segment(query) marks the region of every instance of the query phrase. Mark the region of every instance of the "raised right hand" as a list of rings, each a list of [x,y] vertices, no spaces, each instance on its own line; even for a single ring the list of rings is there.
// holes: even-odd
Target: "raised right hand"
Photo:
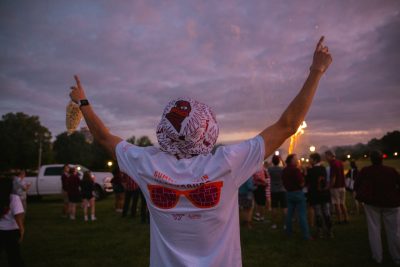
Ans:
[[[323,73],[327,70],[332,61],[332,57],[327,46],[323,46],[324,36],[322,36],[317,44],[313,57],[313,61],[310,70],[315,70],[319,71]]]
[[[86,99],[86,96],[83,88],[80,82],[80,80],[78,76],[76,75],[74,75],[74,78],[76,82],[76,86],[71,86],[72,92],[71,90],[70,96],[71,100],[76,103],[79,104],[80,100]]]

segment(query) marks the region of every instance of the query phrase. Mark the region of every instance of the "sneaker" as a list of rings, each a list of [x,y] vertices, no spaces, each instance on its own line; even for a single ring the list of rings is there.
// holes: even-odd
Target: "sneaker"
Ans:
[[[254,217],[253,215],[253,219],[258,222],[262,220],[261,219],[259,216],[255,215]]]
[[[96,221],[98,219],[93,215],[92,214],[91,219],[92,221]]]
[[[272,224],[274,225],[271,225],[271,229],[275,229],[273,230],[277,229],[277,225],[276,224]]]
[[[84,216],[84,220],[85,222],[88,221],[88,216]]]

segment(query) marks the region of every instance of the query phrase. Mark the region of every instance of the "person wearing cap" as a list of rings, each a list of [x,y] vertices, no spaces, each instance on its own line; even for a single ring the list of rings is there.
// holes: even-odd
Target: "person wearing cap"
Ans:
[[[389,252],[395,264],[400,266],[400,175],[394,168],[383,165],[383,154],[379,151],[372,151],[370,157],[372,165],[363,168],[355,181],[354,187],[356,192],[356,199],[364,203],[364,207],[367,223],[370,246],[373,260],[378,263],[382,262],[383,253],[381,237],[381,221],[383,221],[386,234]]]
[[[95,140],[108,150],[117,160],[121,170],[134,178],[141,189],[147,201],[150,214],[150,266],[228,266],[235,267],[242,266],[239,227],[238,189],[247,179],[259,169],[259,164],[270,155],[289,137],[296,132],[297,128],[304,119],[309,109],[321,78],[331,63],[332,59],[327,47],[322,44],[323,36],[316,46],[309,75],[300,91],[278,120],[255,137],[238,144],[218,147],[213,155],[211,152],[217,140],[219,129],[215,114],[208,106],[193,99],[185,97],[172,100],[165,108],[156,132],[160,148],[152,147],[137,147],[110,133],[107,128],[93,110],[87,99],[79,78],[75,76],[76,86],[71,87],[70,98],[75,102],[80,104],[80,109]]]

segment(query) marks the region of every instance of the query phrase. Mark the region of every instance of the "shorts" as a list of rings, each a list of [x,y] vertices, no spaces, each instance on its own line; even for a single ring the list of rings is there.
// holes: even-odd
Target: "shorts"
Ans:
[[[274,208],[287,208],[287,199],[286,192],[282,191],[283,192],[272,192],[271,195],[271,207]]]
[[[330,190],[331,194],[331,198],[332,204],[337,205],[341,205],[345,204],[345,199],[346,191],[344,187],[340,188],[331,188]]]
[[[70,203],[80,203],[81,201],[81,197],[78,195],[68,195],[68,199]]]
[[[67,191],[62,190],[64,191],[62,191],[63,203],[66,204],[69,202],[68,195]]]
[[[125,191],[125,190],[122,184],[113,184],[112,187],[113,185],[113,189],[114,193],[118,194],[119,193],[124,193]]]
[[[253,206],[253,198],[246,194],[241,195],[240,193],[239,196],[239,205],[240,209],[244,209],[247,210],[252,208]]]
[[[82,193],[82,199],[84,199],[89,200],[93,198],[94,196],[93,192],[85,192],[87,193]]]
[[[265,206],[266,204],[266,186],[260,185],[259,184],[254,192],[254,195],[255,203],[260,206]]]

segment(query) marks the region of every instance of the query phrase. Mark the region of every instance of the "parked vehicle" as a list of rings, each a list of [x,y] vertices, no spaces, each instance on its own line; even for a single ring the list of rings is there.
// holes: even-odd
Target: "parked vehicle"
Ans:
[[[25,178],[26,182],[31,183],[31,186],[27,193],[29,197],[30,196],[41,196],[59,194],[61,193],[61,177],[63,170],[63,164],[53,164],[49,165],[44,165],[40,168],[37,176],[28,176]],[[113,176],[111,172],[91,172],[94,176],[95,186],[95,195],[96,199],[100,199],[104,197],[108,193],[113,191],[112,187],[111,180]],[[70,164],[71,167],[77,168],[80,178],[82,178],[84,172],[90,170],[85,167],[81,165],[77,164]]]

